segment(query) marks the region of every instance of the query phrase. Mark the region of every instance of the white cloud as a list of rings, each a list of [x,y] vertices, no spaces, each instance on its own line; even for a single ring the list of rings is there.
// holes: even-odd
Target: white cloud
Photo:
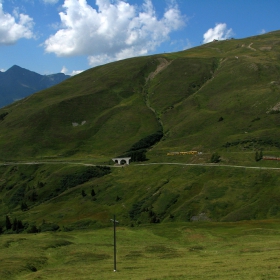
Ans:
[[[62,69],[60,72],[64,74],[65,74],[69,71],[68,70],[64,65]]]
[[[44,3],[49,4],[54,4],[58,2],[58,0],[43,0]]]
[[[30,39],[34,37],[32,30],[34,24],[33,19],[28,16],[28,15],[20,13],[19,15],[15,9],[13,15],[4,12],[3,9],[2,1],[0,0],[0,45],[6,45],[15,44],[19,39],[23,38]]]
[[[260,32],[260,34],[265,34],[266,32],[265,28],[264,30],[263,28]]]
[[[210,28],[203,36],[204,38],[203,43],[206,43],[211,42],[216,39],[217,40],[223,40],[227,39],[233,35],[233,33],[232,29],[227,29],[227,25],[224,23],[218,23],[214,28]]]
[[[68,69],[64,66],[63,66],[61,71],[60,72],[66,75],[69,75],[73,76],[78,74],[84,71],[85,70],[73,70],[72,73],[69,74],[68,71]]]
[[[72,71],[73,72],[69,75],[73,76],[81,73],[85,70],[76,70]]]
[[[183,49],[186,50],[192,48],[193,46],[189,39],[186,39],[186,41],[185,45]]]
[[[47,39],[44,43],[45,51],[50,53],[54,53],[58,56],[64,56],[87,55],[89,64],[93,66],[134,56],[143,55],[153,50],[163,42],[169,39],[169,34],[173,31],[178,29],[185,24],[185,19],[181,14],[175,3],[167,8],[162,18],[158,19],[151,0],[145,0],[142,6],[131,5],[123,0],[96,0],[97,10],[88,5],[86,0],[65,0],[63,5],[64,11],[59,13],[62,25],[61,29]]]

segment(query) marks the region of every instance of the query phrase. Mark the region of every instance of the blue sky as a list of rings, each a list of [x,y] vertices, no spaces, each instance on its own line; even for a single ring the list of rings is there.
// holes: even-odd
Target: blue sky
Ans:
[[[214,39],[241,38],[257,35],[280,29],[280,0],[275,0],[0,0],[0,70],[5,71],[15,64],[41,74],[63,73],[72,75],[98,65],[130,57],[159,53],[180,51],[189,48],[208,42]]]

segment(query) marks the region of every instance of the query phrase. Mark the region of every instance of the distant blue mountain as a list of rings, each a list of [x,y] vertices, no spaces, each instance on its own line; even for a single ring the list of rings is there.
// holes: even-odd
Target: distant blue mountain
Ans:
[[[41,90],[48,88],[61,82],[70,77],[71,76],[60,73],[48,75],[42,75],[20,67],[15,65],[4,72],[0,72],[0,108],[10,104],[15,101],[21,99]]]

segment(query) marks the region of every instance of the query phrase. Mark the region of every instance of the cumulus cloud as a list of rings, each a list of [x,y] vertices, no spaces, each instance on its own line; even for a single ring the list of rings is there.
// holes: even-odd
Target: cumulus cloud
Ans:
[[[6,45],[15,44],[19,39],[23,38],[30,39],[34,37],[33,32],[32,33],[34,23],[32,18],[25,14],[20,13],[19,15],[15,9],[13,17],[11,14],[3,12],[3,8],[2,1],[0,0],[0,45]]]
[[[59,13],[61,21],[61,28],[44,42],[45,51],[49,53],[54,53],[58,56],[64,56],[87,55],[89,64],[93,66],[138,55],[144,55],[152,51],[163,42],[169,39],[169,34],[173,31],[178,29],[185,24],[185,19],[181,14],[175,2],[167,8],[161,18],[157,17],[151,0],[144,0],[142,6],[136,6],[122,0],[96,0],[97,10],[89,5],[86,0],[65,0],[63,6],[64,11]]]
[[[60,72],[64,74],[65,74],[69,71],[68,70],[64,65],[62,69]]]
[[[81,73],[85,70],[76,70],[72,71],[73,72],[69,75],[73,76]]]
[[[60,72],[66,75],[69,75],[73,76],[78,74],[84,71],[85,70],[73,70],[72,73],[69,74],[68,71],[68,69],[64,66],[63,66],[61,71]]]
[[[218,23],[214,28],[210,28],[203,36],[204,38],[203,43],[206,43],[211,42],[216,39],[217,40],[223,40],[227,39],[233,35],[233,33],[232,29],[227,29],[227,25],[224,23]]]
[[[43,0],[44,3],[49,4],[54,4],[58,2],[58,0]]]

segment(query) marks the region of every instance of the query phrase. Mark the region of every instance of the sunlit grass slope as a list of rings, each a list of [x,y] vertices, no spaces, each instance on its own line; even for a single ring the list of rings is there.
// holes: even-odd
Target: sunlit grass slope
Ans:
[[[44,280],[51,279],[71,280],[82,279],[169,279],[279,279],[279,222],[275,221],[264,222],[209,224],[167,224],[148,227],[129,228],[117,226],[117,272],[113,272],[113,232],[112,227],[93,231],[77,231],[65,233],[44,233],[37,235],[7,235],[1,236],[0,245],[0,277],[7,280],[14,279],[40,279]]]
[[[198,149],[203,152],[230,149],[234,151],[254,148],[278,151],[280,146],[279,135],[280,64],[279,60],[280,44],[279,30],[264,35],[241,39],[213,42],[181,52],[128,59],[93,68],[49,89],[42,91],[2,109],[0,113],[2,117],[0,123],[0,142],[1,152],[0,156],[3,160],[52,157],[83,158],[87,157],[96,160],[107,160],[111,157],[124,153],[137,141],[162,129],[165,134],[161,141],[150,153],[150,157],[172,151]]]
[[[143,86],[145,82],[145,75],[152,71],[156,66],[156,59],[150,58],[138,58],[98,67],[87,71],[81,75],[76,76],[58,86],[38,93],[3,110],[9,113],[1,123],[2,134],[1,143],[2,159],[16,158],[18,159],[47,156],[70,156],[76,154],[99,156],[120,153],[126,150],[135,142],[144,137],[157,131],[160,127],[153,113],[146,105],[141,95]]]

